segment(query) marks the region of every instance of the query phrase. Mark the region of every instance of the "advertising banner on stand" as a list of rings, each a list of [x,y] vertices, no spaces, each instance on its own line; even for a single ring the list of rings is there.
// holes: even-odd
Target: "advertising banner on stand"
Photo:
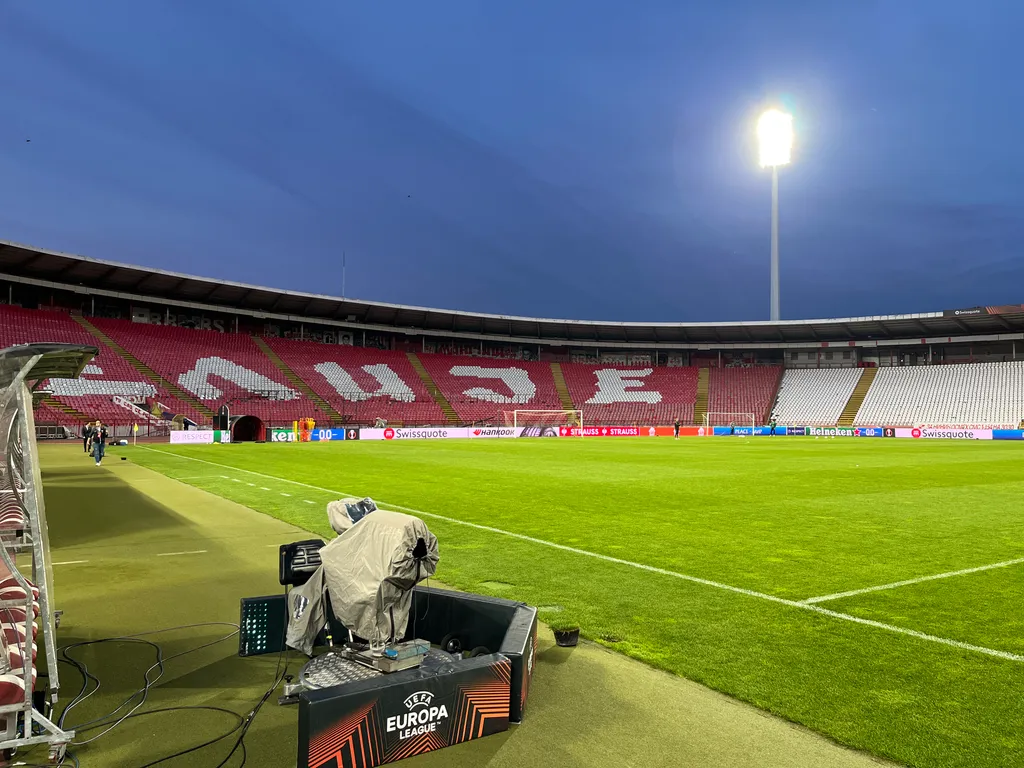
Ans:
[[[112,402],[116,405],[128,411],[140,420],[149,421],[160,423],[169,423],[165,419],[150,412],[136,404],[122,397],[116,395],[112,397]]]
[[[411,440],[468,438],[470,430],[466,428],[448,427],[399,428],[388,428],[382,429],[359,429],[359,440]]]
[[[883,437],[883,427],[807,427],[804,434],[817,437]]]
[[[822,437],[856,437],[854,428],[850,427],[807,427],[806,432],[807,436]]]
[[[500,438],[518,438],[529,428],[523,427],[477,427],[475,428],[470,428],[468,437],[473,438],[485,438],[489,439]]]
[[[636,426],[611,426],[589,427],[582,427],[582,436],[587,437],[636,437],[647,434],[647,428],[643,428]],[[559,435],[563,437],[581,437],[581,427],[559,427]]]
[[[771,436],[771,426],[757,426],[753,427],[745,426],[715,426],[713,429],[713,436]],[[780,436],[803,435],[808,428],[800,427],[796,427],[776,426],[775,436]]]
[[[993,429],[972,429],[964,428],[944,429],[922,428],[894,428],[895,437],[900,438],[929,439],[957,439],[980,440],[993,440]]]
[[[170,432],[170,444],[201,444],[230,443],[230,432],[217,430],[179,430]]]
[[[294,430],[290,428],[273,428],[268,430],[269,442],[296,442],[296,434]]]
[[[992,315],[1015,314],[1024,313],[1024,305],[1017,304],[1015,305],[1005,305],[974,307],[964,309],[948,310],[943,312],[943,317],[965,317],[981,315]]]
[[[345,440],[347,436],[347,430],[343,429],[333,429],[324,428],[320,429],[313,429],[310,434],[310,442],[335,442]]]
[[[674,427],[670,426],[660,426],[656,427],[642,428],[642,434],[649,436],[670,437],[674,437]],[[703,427],[691,426],[680,427],[680,437],[690,437],[710,435],[710,431]]]
[[[1024,440],[1024,430],[1016,429],[997,429],[992,431],[992,439],[997,440]]]

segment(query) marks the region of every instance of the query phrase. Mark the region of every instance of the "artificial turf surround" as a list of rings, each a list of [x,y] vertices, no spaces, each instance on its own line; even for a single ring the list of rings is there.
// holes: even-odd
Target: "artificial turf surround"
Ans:
[[[133,461],[311,531],[330,536],[323,505],[341,491],[608,556],[794,601],[1024,557],[1024,531],[1018,506],[1024,486],[1020,445],[1012,443],[792,438],[644,440],[500,440],[189,446],[122,449]],[[1022,717],[1017,704],[1024,664],[898,634],[425,516],[442,545],[438,578],[458,588],[519,599],[540,606],[544,617],[576,616],[584,635],[644,661],[715,688],[851,745],[912,765],[975,766],[1023,764]],[[1022,653],[1019,599],[1024,593],[1024,567],[1017,565],[823,603],[829,609],[1000,651]]]

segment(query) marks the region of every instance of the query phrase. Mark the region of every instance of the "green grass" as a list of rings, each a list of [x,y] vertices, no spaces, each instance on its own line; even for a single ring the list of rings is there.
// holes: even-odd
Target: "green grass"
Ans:
[[[794,601],[1024,557],[1022,446],[1012,443],[788,439],[584,440],[251,445],[128,449],[133,461],[314,532],[330,535],[323,504],[341,491],[629,561]],[[856,747],[909,764],[924,766],[1003,766],[1024,764],[1024,718],[1019,707],[1024,664],[842,620],[790,606],[426,516],[440,540],[442,560],[437,577],[453,586],[560,608],[578,618],[584,635],[666,670],[691,678]],[[1021,655],[1023,565],[824,602],[825,608],[953,640]]]

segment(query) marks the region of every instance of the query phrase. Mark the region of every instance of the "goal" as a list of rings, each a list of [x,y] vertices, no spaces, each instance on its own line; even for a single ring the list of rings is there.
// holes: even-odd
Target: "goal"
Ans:
[[[543,436],[543,429],[557,429],[563,427],[579,428],[579,436],[583,436],[583,412],[579,410],[517,410],[503,412],[504,424],[508,426],[537,429],[537,436]]]
[[[748,412],[707,412],[704,417],[704,427],[725,426],[730,426],[755,427],[755,414]]]

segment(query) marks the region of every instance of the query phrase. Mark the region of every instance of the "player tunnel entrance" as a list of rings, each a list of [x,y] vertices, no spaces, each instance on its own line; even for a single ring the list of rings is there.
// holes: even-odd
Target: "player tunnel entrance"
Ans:
[[[255,416],[249,415],[244,415],[231,418],[231,439],[233,443],[244,442],[265,441],[266,429],[261,419]]]

